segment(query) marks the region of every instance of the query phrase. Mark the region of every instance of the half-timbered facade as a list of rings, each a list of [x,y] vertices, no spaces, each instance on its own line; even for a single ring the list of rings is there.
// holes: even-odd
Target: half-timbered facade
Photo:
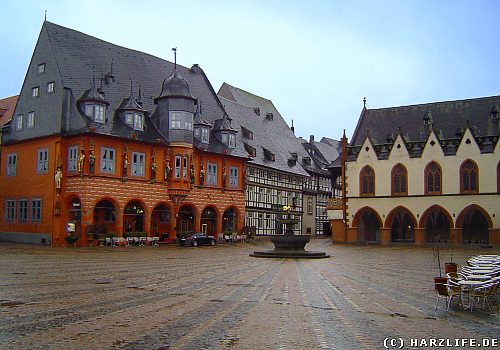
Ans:
[[[259,235],[283,234],[283,228],[277,221],[283,214],[283,206],[290,206],[293,217],[300,221],[293,230],[298,234],[303,232],[303,209],[304,205],[302,196],[303,182],[309,175],[301,165],[305,158],[310,158],[299,140],[288,126],[271,101],[224,83],[218,92],[218,96],[235,125],[239,126],[238,140],[242,142],[247,153],[251,160],[247,163],[245,181],[246,185],[245,202],[246,213],[245,218],[245,227]]]

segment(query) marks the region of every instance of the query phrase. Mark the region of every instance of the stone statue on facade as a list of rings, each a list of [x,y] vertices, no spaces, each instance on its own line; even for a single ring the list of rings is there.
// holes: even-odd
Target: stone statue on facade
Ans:
[[[164,164],[164,181],[167,182],[169,181],[170,177],[171,169],[170,165],[170,161],[169,159],[165,159]]]
[[[89,173],[93,174],[95,170],[95,151],[93,150],[91,150],[89,156]]]

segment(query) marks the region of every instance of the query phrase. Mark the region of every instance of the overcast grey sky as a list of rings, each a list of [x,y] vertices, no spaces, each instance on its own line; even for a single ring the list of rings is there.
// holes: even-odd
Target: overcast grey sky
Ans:
[[[0,98],[11,96],[19,93],[46,11],[48,21],[74,29],[112,43],[151,54],[172,61],[172,47],[178,47],[178,63],[188,67],[196,62],[204,69],[216,92],[224,82],[272,100],[290,126],[293,118],[297,135],[307,138],[313,133],[317,140],[323,136],[339,139],[344,128],[349,139],[354,131],[366,95],[368,108],[377,108],[488,96],[500,94],[500,1],[379,0],[375,1],[306,1],[284,0],[216,1],[204,0],[178,1],[87,0],[83,2],[66,0],[42,1],[3,0],[0,6],[2,15],[0,67],[1,73]]]

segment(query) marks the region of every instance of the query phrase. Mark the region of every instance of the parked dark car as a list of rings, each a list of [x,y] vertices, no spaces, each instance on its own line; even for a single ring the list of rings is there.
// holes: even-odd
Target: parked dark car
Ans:
[[[190,245],[194,247],[198,246],[199,245],[210,245],[214,246],[216,244],[216,240],[214,236],[208,236],[207,234],[200,232],[194,232],[180,239],[179,243],[184,246]]]

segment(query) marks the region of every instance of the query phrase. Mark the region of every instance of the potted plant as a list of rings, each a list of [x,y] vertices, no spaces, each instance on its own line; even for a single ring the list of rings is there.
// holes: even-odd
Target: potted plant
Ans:
[[[446,284],[447,282],[447,277],[443,277],[442,275],[442,271],[440,258],[439,241],[439,234],[434,237],[435,244],[434,249],[434,253],[435,257],[437,260],[437,264],[439,273],[439,277],[434,277],[435,288],[437,291],[437,287],[436,284]]]
[[[458,269],[458,265],[457,264],[453,262],[454,243],[454,233],[451,233],[451,247],[450,262],[445,263],[445,273],[447,274],[453,272],[455,272],[456,273]]]

